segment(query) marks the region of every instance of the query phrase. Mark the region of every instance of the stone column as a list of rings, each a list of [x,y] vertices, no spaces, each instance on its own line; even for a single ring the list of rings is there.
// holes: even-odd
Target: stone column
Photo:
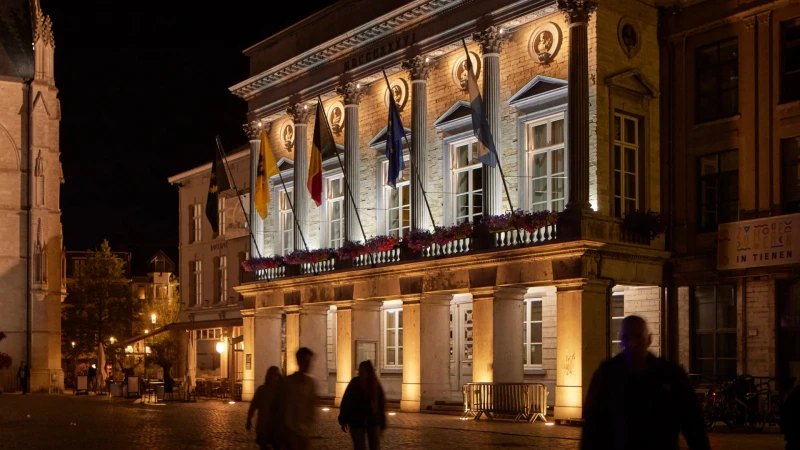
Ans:
[[[245,356],[245,366],[243,367],[242,390],[242,401],[248,401],[252,400],[255,390],[256,384],[255,380],[256,366],[256,361],[254,360],[255,348],[255,323],[254,310],[241,310],[243,321],[243,344]],[[249,355],[251,363],[248,369],[247,361]]]
[[[490,129],[498,155],[498,167],[492,168],[484,165],[482,169],[483,188],[482,201],[483,215],[495,215],[503,213],[502,200],[503,190],[500,169],[503,151],[501,120],[500,77],[500,67],[499,58],[503,43],[508,40],[508,34],[499,27],[491,26],[485,30],[473,35],[473,39],[480,44],[483,56],[483,99]]]
[[[279,309],[255,310],[252,320],[253,329],[252,333],[253,345],[249,347],[247,346],[248,333],[245,327],[245,354],[252,353],[253,382],[254,388],[262,384],[267,371],[270,366],[274,366],[281,367],[281,319],[282,311]],[[245,320],[245,326],[248,324]]]
[[[250,148],[250,185],[249,208],[250,211],[249,224],[252,235],[250,242],[250,257],[266,256],[264,246],[263,221],[256,211],[255,208],[254,198],[260,150],[260,138],[262,123],[258,120],[242,125],[248,137]]]
[[[293,182],[294,181],[293,201],[296,222],[294,228],[293,242],[295,250],[305,250],[304,239],[308,239],[308,207],[311,201],[307,186],[307,181],[309,160],[307,146],[307,124],[310,114],[308,105],[298,103],[287,109],[287,113],[292,116],[294,123],[294,145],[295,149]]]
[[[501,288],[494,291],[473,295],[473,382],[523,382],[523,364],[524,366],[522,341],[523,331],[523,298],[527,289],[523,288]]]
[[[326,396],[328,392],[327,344],[327,313],[329,309],[328,305],[322,306],[308,304],[301,307],[299,317],[299,347],[307,347],[314,353],[314,357],[309,374],[317,381],[317,395]],[[289,357],[294,358],[294,353],[290,354],[287,353],[287,361]],[[287,324],[287,336],[288,334],[288,322]]]
[[[569,24],[568,101],[568,135],[567,147],[568,157],[568,198],[567,209],[580,212],[592,210],[589,200],[589,127],[588,28],[589,16],[597,7],[596,0],[557,0],[557,5],[564,13]]]
[[[380,332],[380,303],[360,301],[347,306],[337,306],[337,318],[336,369],[337,378],[336,382],[335,405],[340,406],[342,397],[349,382],[357,373],[357,368],[361,361],[357,360],[356,345],[357,341],[363,340],[379,342]],[[378,368],[378,361],[372,361],[374,366]]]
[[[345,110],[345,115],[344,170],[346,182],[349,187],[349,192],[345,192],[345,206],[344,211],[345,231],[345,241],[356,241],[364,239],[358,220],[356,205],[360,204],[360,162],[359,139],[359,104],[365,89],[359,83],[349,82],[337,88],[336,93],[342,96]],[[352,193],[353,199],[349,198]]]
[[[286,375],[290,375],[298,371],[298,367],[296,359],[296,353],[301,346],[300,343],[300,313],[299,309],[293,309],[285,311],[286,329]]]
[[[421,299],[403,301],[403,343],[404,347],[403,364],[403,379],[401,397],[401,410],[406,411],[419,411],[439,400],[447,399],[450,395],[449,362],[449,336],[450,302],[452,295],[425,294]]]
[[[428,229],[429,225],[428,221],[429,215],[425,201],[423,190],[427,193],[428,185],[428,167],[427,132],[428,128],[427,115],[427,80],[430,70],[435,67],[435,62],[427,57],[418,55],[402,63],[402,68],[409,71],[412,85],[412,118],[410,160],[412,173],[411,175],[410,190],[411,228],[415,230],[420,229]]]
[[[582,406],[593,374],[608,353],[609,337],[606,331],[608,329],[609,283],[597,280],[580,282],[572,285],[558,287],[557,300],[556,396],[555,419],[576,419],[582,417]]]

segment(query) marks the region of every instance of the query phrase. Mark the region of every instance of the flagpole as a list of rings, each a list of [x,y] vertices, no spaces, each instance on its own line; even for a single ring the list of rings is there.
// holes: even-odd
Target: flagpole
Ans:
[[[427,197],[426,192],[421,180],[418,175],[418,173],[415,169],[416,165],[413,158],[409,158],[411,166],[412,177],[416,178],[418,184],[423,195],[423,198],[431,221],[431,225],[436,228],[435,220],[432,213]],[[393,95],[391,90],[391,86],[389,82],[385,69],[381,69],[389,92],[389,95]],[[407,138],[405,131],[404,130],[403,135],[406,144],[410,152],[413,150]],[[391,130],[387,130],[387,132]]]
[[[495,150],[494,154],[497,165],[508,201],[511,215],[513,216],[515,210],[512,201],[506,179],[502,167],[500,154]],[[471,69],[471,61],[469,52],[464,38],[461,39],[466,56],[466,61]],[[515,223],[515,228],[517,232],[517,238],[516,240],[518,244],[522,244],[521,236]],[[486,114],[484,105],[484,115]],[[492,141],[495,136],[491,136]],[[483,102],[482,97],[480,102]],[[488,148],[487,150],[491,152]]]
[[[240,195],[232,172],[227,161],[227,159],[218,134],[216,137],[216,143],[218,152],[222,159],[223,164],[227,170],[230,182],[232,183],[241,208],[246,220],[249,222],[248,216],[244,208],[243,202]],[[248,226],[249,234],[260,259],[262,257],[261,253],[252,231],[252,227]]]
[[[348,179],[348,175],[343,165],[342,160],[335,142],[332,138],[333,148],[341,169],[345,175],[343,178],[344,179],[345,187],[352,203],[365,243],[366,243],[367,238],[356,202],[353,196]],[[327,118],[327,113],[325,112],[324,107],[319,108],[322,112],[329,134],[329,136],[333,136],[331,128]],[[372,253],[367,253],[370,261],[370,265],[375,266]],[[319,94],[318,99],[321,106],[323,103],[320,95]],[[319,149],[321,153],[323,149]],[[355,174],[355,176],[359,176],[359,174]]]

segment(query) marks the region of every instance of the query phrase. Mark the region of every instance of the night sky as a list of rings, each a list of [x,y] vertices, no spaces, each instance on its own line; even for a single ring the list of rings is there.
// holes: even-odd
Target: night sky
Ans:
[[[61,158],[66,183],[60,189],[66,250],[84,250],[98,247],[104,238],[109,240],[113,250],[132,251],[134,274],[143,274],[143,262],[162,248],[178,263],[178,189],[167,182],[168,177],[210,161],[215,151],[214,136],[219,134],[227,152],[247,142],[241,126],[246,120],[246,103],[229,92],[227,88],[249,77],[247,60],[241,51],[334,2],[322,0],[295,2],[276,10],[274,3],[262,0],[200,3],[182,0],[129,2],[110,0],[41,0],[43,11],[51,16],[56,43],[55,58],[56,83],[61,101]]]

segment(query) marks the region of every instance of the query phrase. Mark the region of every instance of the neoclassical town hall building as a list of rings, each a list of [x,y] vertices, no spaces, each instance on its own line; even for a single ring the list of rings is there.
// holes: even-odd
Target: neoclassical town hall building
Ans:
[[[230,89],[248,102],[252,123],[248,125],[255,156],[260,128],[265,126],[282,175],[272,178],[272,201],[266,221],[251,215],[255,237],[251,255],[285,254],[295,249],[338,247],[348,240],[364,240],[356,215],[370,238],[468,221],[514,209],[562,212],[558,224],[533,232],[509,232],[490,235],[488,246],[471,237],[412,256],[398,251],[380,253],[376,259],[303,267],[301,271],[263,270],[236,289],[244,296],[243,327],[245,353],[244,398],[250,396],[269,366],[284,364],[289,374],[295,370],[293,353],[303,345],[320,355],[313,369],[321,394],[340,399],[360,360],[371,359],[377,365],[389,399],[399,400],[403,410],[423,410],[437,401],[460,400],[464,382],[541,382],[547,386],[557,418],[580,417],[582,400],[595,367],[618,348],[616,328],[622,315],[636,313],[648,318],[654,334],[654,352],[660,353],[665,253],[663,238],[652,240],[623,233],[621,217],[629,210],[660,210],[658,11],[645,3],[631,0],[605,2],[595,11],[593,2],[515,1],[472,2],[455,0],[390,1],[375,3],[355,0],[338,3],[247,49],[253,76]],[[506,197],[499,169],[480,165],[471,123],[463,38],[475,68],[511,198]],[[323,203],[317,208],[305,186],[318,95],[322,100],[344,162],[343,171],[335,157],[323,161]],[[387,186],[385,155],[388,95],[395,96],[407,134],[409,168],[396,189]]]

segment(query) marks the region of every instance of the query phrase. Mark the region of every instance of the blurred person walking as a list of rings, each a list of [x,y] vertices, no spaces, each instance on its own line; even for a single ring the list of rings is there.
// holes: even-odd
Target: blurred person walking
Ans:
[[[380,437],[386,426],[385,405],[385,395],[371,362],[367,360],[360,363],[357,377],[354,377],[348,385],[342,399],[338,420],[343,432],[349,432],[353,441],[354,450],[378,450],[380,446]]]
[[[781,430],[784,434],[784,439],[786,442],[786,450],[800,450],[800,375],[798,375],[791,390],[788,392],[780,409],[780,420]]]
[[[278,366],[271,366],[266,373],[264,384],[256,390],[248,412],[246,428],[249,432],[252,427],[252,417],[257,410],[256,435],[256,441],[262,450],[281,450],[281,432],[283,417],[283,411],[279,403],[282,384],[282,377]]]
[[[317,397],[314,379],[308,375],[314,355],[310,349],[303,347],[296,352],[296,358],[299,370],[293,374],[286,377],[283,384],[281,405],[284,416],[284,444],[288,450],[306,450],[310,448],[311,431],[315,422]]]

